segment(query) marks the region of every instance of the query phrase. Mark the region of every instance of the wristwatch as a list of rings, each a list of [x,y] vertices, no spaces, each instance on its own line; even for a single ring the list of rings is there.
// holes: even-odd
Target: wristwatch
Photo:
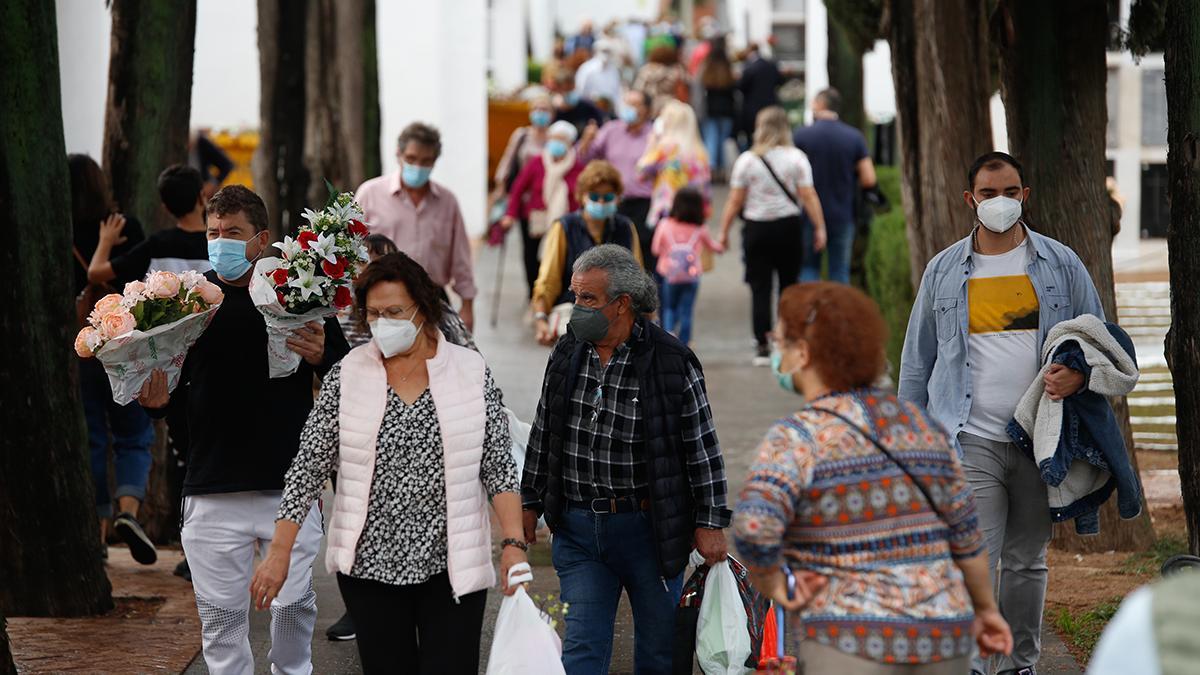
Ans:
[[[528,544],[522,540],[514,538],[506,538],[501,543],[501,547],[512,546],[526,552],[528,551]]]
[[[538,311],[534,315],[534,321],[548,321],[549,315],[545,312]]]

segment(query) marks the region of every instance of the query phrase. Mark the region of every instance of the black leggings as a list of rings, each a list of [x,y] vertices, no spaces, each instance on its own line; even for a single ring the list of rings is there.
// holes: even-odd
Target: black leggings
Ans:
[[[649,228],[646,221],[651,207],[651,200],[647,198],[630,197],[622,200],[618,206],[618,213],[631,219],[636,226],[639,238],[639,242],[644,261],[645,269],[653,275],[655,273],[657,258],[652,254],[651,249],[653,230]]]
[[[749,284],[752,296],[752,322],[755,339],[760,347],[766,345],[766,337],[772,328],[773,290],[777,279],[779,291],[797,282],[802,260],[802,219],[797,215],[771,221],[746,221],[743,231],[745,282]]]
[[[337,574],[339,587],[355,626],[357,642],[363,673],[475,674],[479,671],[480,643],[486,600],[486,589],[461,596],[457,605],[452,595],[447,573],[443,572],[418,585],[394,585]]]
[[[527,218],[523,218],[519,222],[520,231],[522,240],[522,249],[523,265],[528,288],[528,297],[532,297],[533,288],[538,275],[540,265],[539,258],[539,249],[541,242],[541,237],[531,237],[529,227],[529,222]]]

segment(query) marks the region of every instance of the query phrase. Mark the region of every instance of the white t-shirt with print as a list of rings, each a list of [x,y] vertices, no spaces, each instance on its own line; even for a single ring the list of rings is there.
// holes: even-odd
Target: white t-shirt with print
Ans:
[[[732,188],[746,188],[747,192],[743,214],[747,220],[770,221],[800,214],[801,209],[787,197],[765,167],[760,157],[750,150],[738,156],[731,173],[730,184]],[[805,153],[795,147],[774,147],[765,154],[765,158],[775,173],[799,202],[797,187],[809,187],[813,185],[811,165]]]
[[[1027,239],[1012,251],[998,255],[973,254],[974,268],[968,283],[968,360],[970,364],[972,402],[969,416],[963,431],[997,441],[1010,441],[1006,429],[1020,400],[1040,371],[1037,338],[1039,318],[1039,302],[1033,285],[1027,274],[1029,248]]]

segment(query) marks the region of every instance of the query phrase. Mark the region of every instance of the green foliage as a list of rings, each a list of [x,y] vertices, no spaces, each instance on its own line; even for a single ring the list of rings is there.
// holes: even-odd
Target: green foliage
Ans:
[[[1135,56],[1140,57],[1154,51],[1162,51],[1166,25],[1166,12],[1167,0],[1134,0],[1130,8],[1129,25],[1128,31],[1124,36],[1124,46],[1130,50]]]
[[[1149,550],[1136,553],[1130,556],[1124,563],[1121,570],[1123,574],[1139,576],[1157,576],[1164,562],[1173,556],[1189,552],[1187,542],[1184,538],[1177,535],[1170,534],[1158,537]]]
[[[541,83],[542,79],[544,64],[531,58],[527,60],[527,83],[530,84],[536,85]]]
[[[864,262],[868,292],[880,307],[888,327],[887,353],[892,377],[897,378],[905,333],[915,295],[911,280],[906,224],[901,202],[899,169],[880,165],[877,169],[878,185],[891,204],[891,210],[875,217],[871,224],[871,232]]]
[[[1061,637],[1083,653],[1084,662],[1089,659],[1105,627],[1117,611],[1122,600],[1122,597],[1115,597],[1085,612],[1072,612],[1067,609],[1061,609],[1055,618],[1054,623]]]
[[[881,29],[884,1],[880,0],[826,0],[825,4],[829,18],[843,30],[855,49],[861,52],[870,49],[876,39],[883,37]]]

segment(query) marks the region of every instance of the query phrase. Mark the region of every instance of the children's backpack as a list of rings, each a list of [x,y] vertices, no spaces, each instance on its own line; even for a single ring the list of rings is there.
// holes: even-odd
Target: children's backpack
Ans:
[[[666,272],[663,277],[667,283],[676,284],[696,283],[703,273],[702,264],[697,247],[700,238],[703,233],[702,226],[698,226],[694,234],[685,242],[673,241],[666,257]]]

